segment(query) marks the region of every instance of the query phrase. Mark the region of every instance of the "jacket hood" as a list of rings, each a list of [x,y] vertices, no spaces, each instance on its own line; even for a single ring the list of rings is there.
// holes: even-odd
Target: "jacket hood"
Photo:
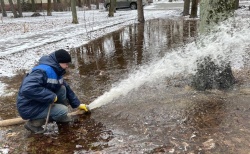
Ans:
[[[52,53],[48,55],[44,56],[42,56],[39,60],[39,64],[43,64],[51,66],[57,74],[59,76],[61,76],[65,74],[66,73],[65,69],[62,68],[57,61],[55,56],[55,52]]]

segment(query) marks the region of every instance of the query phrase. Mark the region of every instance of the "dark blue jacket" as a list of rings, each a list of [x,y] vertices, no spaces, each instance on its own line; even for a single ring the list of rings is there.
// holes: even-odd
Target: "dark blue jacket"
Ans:
[[[72,108],[77,108],[80,104],[79,100],[69,86],[63,79],[62,77],[65,73],[65,69],[61,68],[55,57],[55,53],[54,52],[49,55],[41,57],[39,61],[39,65],[33,68],[29,74],[25,77],[20,87],[19,92],[17,98],[17,108],[20,115],[23,119],[31,119],[38,115],[38,114],[46,109],[52,103],[53,103],[56,96],[55,92],[58,91],[62,84],[66,86],[67,97]]]

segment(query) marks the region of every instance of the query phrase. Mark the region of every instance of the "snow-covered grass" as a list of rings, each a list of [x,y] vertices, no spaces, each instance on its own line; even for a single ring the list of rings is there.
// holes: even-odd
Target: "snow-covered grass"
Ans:
[[[0,54],[1,58],[0,63],[0,68],[9,68],[0,70],[1,76],[11,76],[17,69],[27,69],[43,54],[47,54],[57,49],[62,48],[68,49],[80,46],[92,40],[130,24],[137,23],[137,11],[118,11],[113,18],[107,18],[107,12],[101,12],[97,10],[92,11],[78,12],[79,24],[71,24],[71,12],[56,13],[51,17],[27,17],[14,20],[10,18],[5,19],[5,23],[1,24]],[[151,11],[145,12],[145,16],[146,20],[163,16],[178,14],[180,12],[172,10],[173,11]],[[23,29],[26,25],[26,30]]]

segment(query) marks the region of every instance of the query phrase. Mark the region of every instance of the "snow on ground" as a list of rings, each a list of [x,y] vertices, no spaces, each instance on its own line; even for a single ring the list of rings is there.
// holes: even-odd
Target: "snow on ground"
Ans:
[[[84,12],[78,12],[79,22],[81,24],[71,24],[71,12],[58,13],[54,13],[54,16],[50,17],[38,17],[40,20],[33,21],[31,17],[18,19],[13,22],[10,22],[14,19],[5,19],[3,24],[1,24],[1,29],[0,50],[1,48],[0,57],[0,68],[1,66],[0,76],[11,76],[19,69],[27,69],[31,67],[43,54],[47,54],[53,51],[62,48],[67,49],[80,46],[94,39],[111,32],[117,30],[126,25],[132,24],[137,22],[136,11],[117,11],[114,18],[107,18],[107,12],[101,12],[96,10],[94,11],[87,11],[84,13],[86,17],[79,15]],[[144,14],[146,19],[158,18],[160,16],[178,14],[178,11],[150,11]],[[23,26],[27,25],[27,32],[24,32]],[[1,30],[5,28],[5,31]]]
[[[34,66],[41,56],[62,48],[68,50],[72,48],[81,46],[92,40],[119,29],[127,25],[137,23],[137,10],[118,10],[114,17],[107,17],[108,12],[103,10],[98,10],[78,11],[78,18],[79,24],[72,24],[72,19],[71,12],[53,12],[51,16],[46,16],[46,12],[39,12],[43,16],[35,17],[30,17],[32,13],[23,12],[24,18],[11,18],[12,14],[8,12],[8,17],[1,18],[0,25],[0,77],[6,76],[11,77],[18,71],[23,70],[28,70]],[[182,8],[177,9],[163,10],[152,9],[153,4],[144,7],[144,12],[145,20],[156,18],[163,16],[179,16]],[[4,89],[4,84],[0,82],[0,95],[3,95]]]

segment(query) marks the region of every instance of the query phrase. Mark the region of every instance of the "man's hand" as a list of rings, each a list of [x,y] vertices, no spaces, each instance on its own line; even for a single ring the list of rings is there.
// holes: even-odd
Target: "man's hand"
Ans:
[[[89,112],[89,109],[87,105],[85,104],[80,104],[78,108],[85,111],[85,112]]]
[[[54,100],[54,103],[58,100],[57,95]]]

